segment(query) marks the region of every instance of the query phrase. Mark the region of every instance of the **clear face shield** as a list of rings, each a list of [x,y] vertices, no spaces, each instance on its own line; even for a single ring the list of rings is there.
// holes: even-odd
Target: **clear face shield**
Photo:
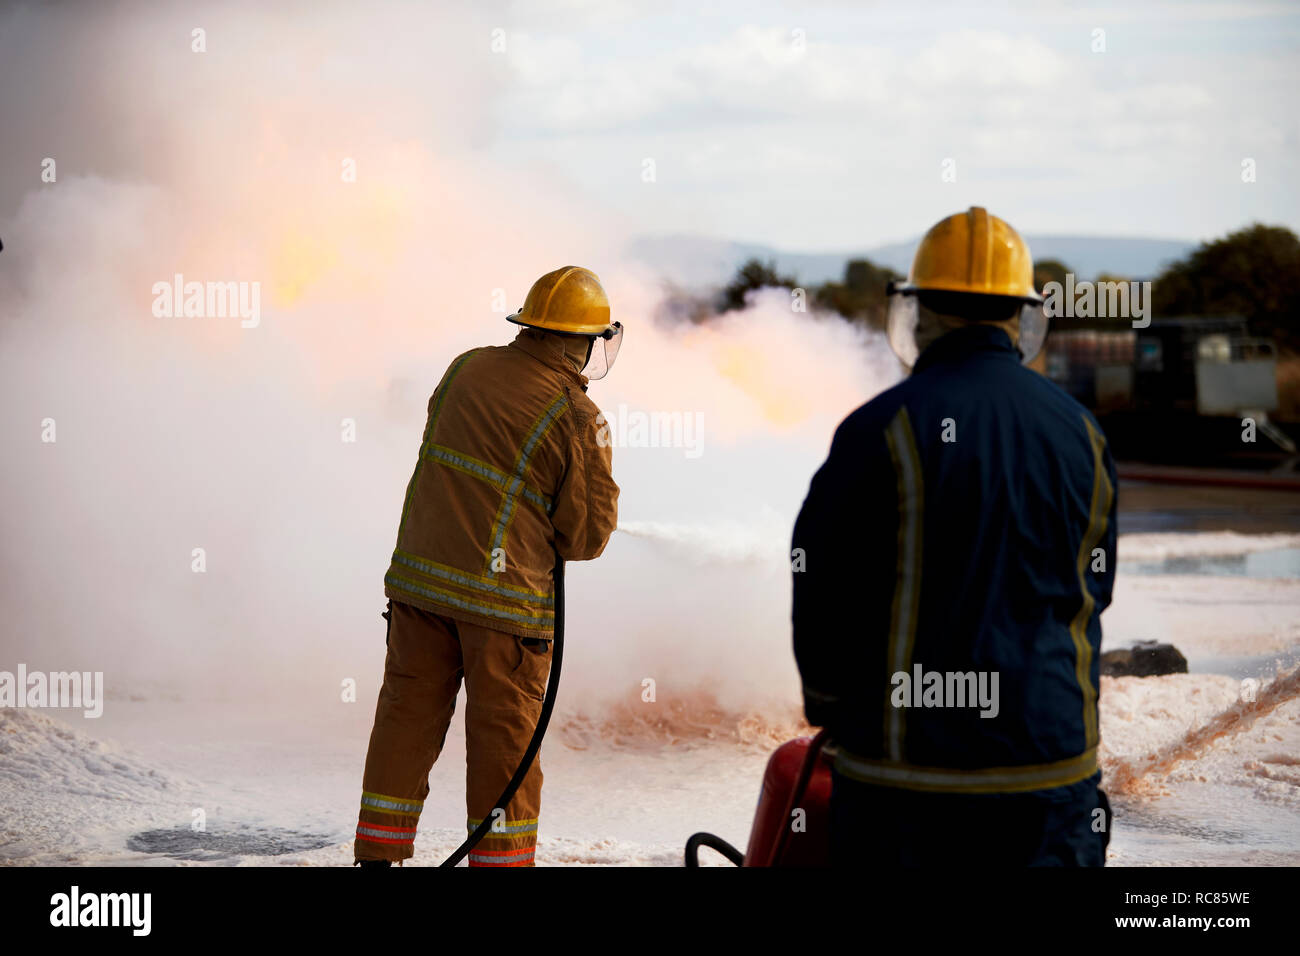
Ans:
[[[624,330],[620,322],[615,322],[612,328],[600,336],[593,337],[588,360],[581,373],[590,380],[598,380],[604,378],[614,364],[620,349]]]
[[[1041,351],[1048,333],[1048,321],[1043,304],[1026,302],[1021,309],[1019,319],[1019,334],[1018,347],[1022,357],[1022,364],[1029,364]]]
[[[914,366],[921,350],[917,338],[917,330],[919,322],[919,303],[914,290],[908,289],[900,284],[890,282],[888,289],[887,335],[891,348],[904,366],[909,369]]]
[[[922,307],[915,287],[903,283],[893,282],[888,287],[887,335],[891,348],[906,368],[911,369],[924,349],[943,334],[968,323],[963,319],[938,314]],[[1026,301],[1021,305],[1018,319],[1019,335],[1016,343],[1023,365],[1031,362],[1041,350],[1048,331],[1048,320],[1040,303]]]

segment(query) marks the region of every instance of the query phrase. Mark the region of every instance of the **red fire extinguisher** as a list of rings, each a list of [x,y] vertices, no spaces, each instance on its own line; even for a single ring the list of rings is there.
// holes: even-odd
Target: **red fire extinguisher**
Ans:
[[[814,867],[830,865],[830,809],[831,783],[830,756],[826,751],[827,731],[823,730],[813,738],[801,737],[783,744],[770,758],[765,773],[747,849],[744,854],[725,840],[708,833],[695,833],[686,844],[686,867],[698,867],[698,847],[707,846],[717,851],[734,864],[748,866]]]

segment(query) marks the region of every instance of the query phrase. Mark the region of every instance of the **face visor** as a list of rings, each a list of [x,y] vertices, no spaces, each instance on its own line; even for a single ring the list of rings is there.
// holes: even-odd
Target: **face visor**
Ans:
[[[590,380],[600,380],[607,374],[614,364],[620,349],[624,330],[620,322],[614,322],[612,328],[601,335],[592,338],[588,361],[580,373]]]
[[[946,332],[978,320],[966,319],[937,313],[923,307],[919,300],[919,289],[906,283],[890,282],[888,290],[887,336],[891,347],[902,363],[910,370],[925,347]],[[1022,300],[1018,318],[1019,332],[1017,346],[1023,364],[1027,364],[1034,359],[1043,346],[1048,330],[1048,322],[1041,303],[1036,301]]]

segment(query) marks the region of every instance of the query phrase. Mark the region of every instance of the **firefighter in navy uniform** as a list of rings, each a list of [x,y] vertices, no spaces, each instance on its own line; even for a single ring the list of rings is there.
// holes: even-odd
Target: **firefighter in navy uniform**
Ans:
[[[1102,866],[1112,821],[1097,763],[1100,615],[1110,602],[1115,570],[1116,476],[1105,438],[1090,412],[1025,364],[1038,350],[1047,331],[1027,246],[1008,224],[978,207],[935,224],[918,247],[908,282],[891,287],[889,338],[911,375],[849,415],[838,428],[827,460],[814,477],[795,527],[793,634],[808,721],[829,729],[834,743],[831,839],[835,863],[912,866]]]

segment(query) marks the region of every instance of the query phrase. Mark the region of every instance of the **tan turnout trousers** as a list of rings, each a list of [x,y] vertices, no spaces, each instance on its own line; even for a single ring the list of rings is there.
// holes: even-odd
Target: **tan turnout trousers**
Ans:
[[[550,642],[494,630],[394,601],[389,629],[385,671],[365,766],[362,798],[354,850],[355,859],[410,859],[419,817],[429,791],[428,776],[443,747],[462,679],[466,685],[467,833],[489,815],[524,753],[542,707],[550,664]],[[537,758],[503,815],[469,856],[469,866],[533,866],[543,775]]]

